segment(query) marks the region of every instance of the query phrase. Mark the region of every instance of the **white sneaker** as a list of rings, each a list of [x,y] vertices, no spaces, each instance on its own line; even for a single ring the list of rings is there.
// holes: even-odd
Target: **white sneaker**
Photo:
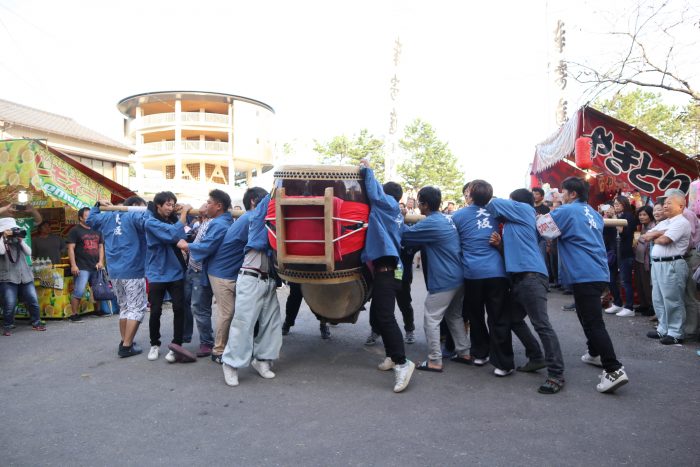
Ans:
[[[395,366],[395,364],[390,357],[386,357],[378,366],[378,369],[382,371],[387,371],[393,369]]]
[[[484,358],[474,358],[473,360],[473,364],[476,366],[483,366],[487,364],[489,362],[490,358],[488,356]]]
[[[239,383],[237,369],[225,363],[222,364],[222,365],[225,382],[228,386],[238,386]]]
[[[587,352],[586,354],[582,355],[581,360],[583,362],[587,364],[599,367],[602,367],[602,363],[601,358],[600,356],[593,357]]]
[[[175,363],[176,361],[176,354],[172,350],[168,350],[170,351],[166,354],[165,359],[168,363]]]
[[[401,365],[394,365],[395,384],[393,390],[396,393],[402,392],[408,385],[415,368],[415,364],[411,361],[407,360],[405,364]]]
[[[622,309],[622,310],[616,313],[616,316],[623,317],[633,317],[635,316],[635,312],[633,310],[625,308]]]
[[[623,366],[619,370],[611,372],[603,371],[600,377],[600,382],[595,389],[602,393],[612,393],[620,387],[629,382],[629,380]]]
[[[614,314],[622,310],[623,308],[614,304],[612,304],[612,305],[604,310],[605,313],[610,314]]]
[[[268,361],[252,359],[251,365],[260,375],[262,377],[266,379],[270,379],[275,377],[275,373],[270,370],[270,364]]]
[[[149,361],[154,361],[158,359],[160,354],[159,350],[159,346],[151,346],[147,357]]]
[[[494,370],[494,375],[499,377],[503,377],[511,375],[514,371],[513,369],[508,370],[504,370],[497,368],[495,369]]]

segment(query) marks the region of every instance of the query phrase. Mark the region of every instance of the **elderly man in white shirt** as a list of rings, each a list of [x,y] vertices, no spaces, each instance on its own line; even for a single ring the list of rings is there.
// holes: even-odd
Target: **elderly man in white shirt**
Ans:
[[[651,252],[652,270],[652,299],[656,315],[659,321],[657,329],[648,333],[647,337],[660,339],[663,345],[680,344],[683,340],[683,329],[686,313],[684,299],[688,274],[688,266],[684,258],[688,250],[691,234],[691,226],[687,219],[682,215],[685,207],[685,197],[683,193],[669,190],[664,205],[664,212],[667,218],[643,236],[645,240],[654,242]]]

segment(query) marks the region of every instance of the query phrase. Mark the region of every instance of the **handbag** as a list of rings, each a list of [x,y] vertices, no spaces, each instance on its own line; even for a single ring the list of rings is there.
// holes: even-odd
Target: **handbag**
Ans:
[[[112,285],[104,269],[98,269],[98,270],[91,272],[89,281],[93,298],[97,301],[112,300],[116,298],[112,288]]]

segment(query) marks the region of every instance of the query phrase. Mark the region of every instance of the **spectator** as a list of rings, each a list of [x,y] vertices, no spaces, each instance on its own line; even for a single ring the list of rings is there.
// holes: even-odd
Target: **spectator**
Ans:
[[[23,236],[13,217],[0,218],[0,234],[2,238],[0,242],[0,303],[3,309],[3,336],[10,336],[14,325],[15,308],[19,297],[26,305],[30,315],[32,329],[36,331],[43,331],[47,330],[40,320],[40,309],[34,283],[34,278],[31,268],[24,259],[23,255],[31,255],[31,249],[26,243],[24,237],[27,233],[25,229]]]
[[[73,322],[82,322],[79,312],[80,302],[85,292],[90,276],[92,272],[104,268],[104,240],[101,232],[94,230],[86,223],[90,213],[90,208],[84,207],[78,211],[79,224],[73,227],[69,233],[67,239],[69,260],[71,265],[71,271],[74,277],[74,287],[71,299],[72,314],[68,319]]]
[[[653,209],[649,206],[642,206],[637,211],[637,217],[641,230],[641,234],[635,246],[635,258],[634,269],[635,283],[640,304],[637,310],[644,316],[650,316],[654,315],[652,300],[651,273],[650,255],[651,247],[650,243],[643,238],[646,233],[656,225],[656,223],[653,218]]]
[[[33,237],[32,248],[32,253],[35,258],[49,258],[54,265],[61,263],[61,258],[66,250],[66,244],[63,238],[57,235],[51,233],[51,227],[49,223],[45,221],[37,225],[38,235]]]
[[[652,296],[654,308],[658,321],[657,329],[648,333],[648,337],[660,340],[661,344],[668,345],[682,343],[686,313],[684,299],[688,273],[688,267],[684,257],[687,251],[691,236],[691,227],[688,221],[682,214],[685,207],[685,197],[682,192],[670,191],[664,202],[664,212],[667,219],[660,222],[652,229],[642,237],[646,240],[654,242],[651,253],[652,267]]]
[[[613,203],[616,219],[623,219],[627,221],[627,225],[623,227],[615,227],[614,233],[615,237],[615,252],[616,262],[611,264],[610,290],[613,296],[613,304],[604,312],[622,317],[634,317],[634,292],[632,286],[632,270],[634,263],[633,239],[636,228],[636,220],[629,199],[623,196],[617,196]],[[625,297],[623,302],[620,290],[620,284],[624,290]]]
[[[686,316],[684,328],[685,339],[694,339],[698,338],[698,331],[700,312],[700,303],[697,299],[697,287],[693,275],[696,270],[700,265],[700,254],[696,248],[700,242],[700,226],[696,214],[686,207],[683,211],[684,218],[689,221],[691,228],[691,236],[685,258],[688,268],[688,276],[684,300],[686,309]],[[684,192],[679,192],[679,190],[667,190],[666,196],[674,192],[685,196]]]

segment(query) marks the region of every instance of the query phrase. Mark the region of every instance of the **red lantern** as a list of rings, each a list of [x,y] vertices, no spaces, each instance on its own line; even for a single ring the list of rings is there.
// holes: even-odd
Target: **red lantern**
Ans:
[[[576,139],[575,144],[575,163],[577,167],[583,170],[591,169],[592,165],[591,155],[592,149],[592,139],[589,137],[583,137],[583,136]]]

